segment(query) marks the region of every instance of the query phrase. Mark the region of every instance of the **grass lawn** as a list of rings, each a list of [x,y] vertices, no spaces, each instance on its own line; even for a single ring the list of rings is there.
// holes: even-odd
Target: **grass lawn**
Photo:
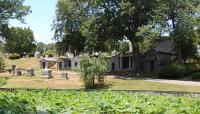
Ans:
[[[80,89],[84,88],[83,84],[79,77],[79,73],[72,73],[74,72],[69,73],[69,79],[67,80],[61,80],[60,77],[60,73],[63,71],[59,71],[53,70],[53,74],[54,78],[52,79],[41,79],[40,76],[41,72],[39,63],[39,59],[31,58],[27,59],[11,60],[5,60],[6,64],[6,68],[10,68],[12,64],[14,64],[20,67],[25,69],[28,68],[34,68],[36,76],[32,77],[20,76],[12,76],[8,73],[0,73],[0,77],[8,77],[7,83],[0,87],[9,88],[32,88],[43,89],[47,88],[58,89]],[[106,79],[107,88],[105,89],[118,90],[148,90],[167,91],[174,91],[193,92],[200,92],[200,86],[191,86],[183,85],[171,84],[155,82],[151,82],[143,80],[129,80],[108,76]]]

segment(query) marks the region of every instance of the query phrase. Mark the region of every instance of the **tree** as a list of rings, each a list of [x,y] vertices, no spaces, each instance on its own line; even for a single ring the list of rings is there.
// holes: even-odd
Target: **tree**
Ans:
[[[131,42],[133,50],[134,62],[134,67],[137,73],[139,70],[139,43],[144,40],[144,36],[137,35],[138,32],[140,32],[140,28],[149,25],[153,20],[152,16],[154,13],[154,9],[157,5],[157,1],[155,0],[122,0],[124,1],[118,0],[105,0],[103,1],[98,1],[98,3],[97,8],[102,10],[97,10],[100,11],[96,14],[100,14],[94,23],[96,23],[98,27],[97,28],[97,33],[99,38],[109,38],[118,40],[122,40],[127,39]]]
[[[108,71],[108,67],[107,63],[104,58],[90,58],[89,56],[85,55],[81,58],[80,63],[80,68],[77,69],[80,71],[82,77],[81,78],[83,79],[85,86],[86,89],[90,89],[95,87],[95,78],[98,78],[98,84],[102,85],[103,83],[104,85],[104,77],[106,72]]]
[[[8,28],[8,23],[9,19],[16,19],[22,21],[20,22],[24,22],[24,18],[23,17],[30,13],[30,6],[27,6],[23,5],[24,1],[25,0],[0,0],[0,38],[3,38],[4,37],[3,34],[4,33],[6,28]]]
[[[37,43],[36,44],[36,51],[40,52],[40,54],[44,54],[44,50],[45,52],[44,48],[46,48],[46,45],[44,43],[40,42],[39,42]]]
[[[56,13],[57,17],[55,21],[54,20],[54,25],[53,29],[55,30],[55,39],[56,39],[58,43],[57,44],[58,48],[61,49],[62,53],[64,52],[62,51],[68,51],[74,54],[75,55],[83,51],[84,49],[84,38],[81,33],[80,34],[79,28],[81,24],[86,18],[88,13],[87,8],[88,4],[87,1],[89,0],[75,0],[77,1],[71,0],[58,0],[57,4],[57,8]]]
[[[31,52],[35,51],[36,46],[35,41],[33,34],[33,31],[29,28],[24,28],[12,27],[10,28],[9,28],[5,35],[6,41],[6,45],[5,43],[6,49],[6,51],[10,52],[8,53],[12,53],[23,54],[24,52],[27,53],[33,53]]]
[[[198,0],[163,0],[160,4],[155,13],[157,14],[154,18],[155,21],[157,26],[156,25],[157,29],[158,30],[162,32],[162,34],[164,34],[168,33],[174,44],[174,48],[176,53],[177,59],[178,57],[179,62],[186,61],[187,58],[190,57],[194,56],[197,52],[196,46],[197,42],[197,36],[195,33],[198,24],[197,20],[199,17],[200,13],[199,9],[200,1]]]

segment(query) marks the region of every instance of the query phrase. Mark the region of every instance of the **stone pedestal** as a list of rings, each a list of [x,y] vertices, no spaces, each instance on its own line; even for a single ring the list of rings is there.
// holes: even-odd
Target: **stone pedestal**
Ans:
[[[39,77],[42,78],[47,78],[48,79],[53,78],[52,74],[52,70],[50,69],[43,69],[42,72],[42,76]]]
[[[67,80],[68,78],[68,73],[67,72],[63,72],[62,74],[61,72],[61,79]]]
[[[12,70],[12,75],[15,76],[21,76],[22,74],[22,72],[18,69],[16,68]]]
[[[34,57],[36,58],[40,58],[41,55],[40,52],[35,52]]]
[[[35,74],[34,73],[34,69],[30,68],[29,68],[27,69],[26,70],[26,75],[29,76],[34,76]]]
[[[14,69],[18,67],[16,65],[12,65],[12,69]]]

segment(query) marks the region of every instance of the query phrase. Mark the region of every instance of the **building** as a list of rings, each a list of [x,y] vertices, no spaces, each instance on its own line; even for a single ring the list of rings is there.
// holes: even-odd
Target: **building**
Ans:
[[[56,67],[57,70],[70,70],[74,68],[79,65],[79,57],[77,56],[78,57],[71,58],[67,57],[51,58],[44,58],[40,60],[40,68],[43,69],[49,69],[53,67]]]
[[[164,41],[158,41],[155,44],[154,48],[150,50],[143,54],[140,54],[140,58],[139,56],[140,62],[140,69],[143,71],[158,71],[164,66],[170,63],[172,59],[173,56],[172,41],[166,40]],[[110,71],[117,71],[130,70],[134,70],[134,66],[133,55],[131,48],[130,47],[130,51],[126,53],[122,54],[118,54],[110,57],[108,58],[109,70]]]

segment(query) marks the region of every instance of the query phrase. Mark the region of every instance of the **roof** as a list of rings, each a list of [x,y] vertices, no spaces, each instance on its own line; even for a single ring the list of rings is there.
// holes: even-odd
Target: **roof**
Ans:
[[[157,52],[166,53],[171,53],[172,55],[173,51],[173,42],[169,40],[164,40],[166,41],[157,42],[155,48],[156,53]]]
[[[57,61],[59,59],[55,58],[44,58],[39,61],[45,61],[43,60],[48,61]]]

